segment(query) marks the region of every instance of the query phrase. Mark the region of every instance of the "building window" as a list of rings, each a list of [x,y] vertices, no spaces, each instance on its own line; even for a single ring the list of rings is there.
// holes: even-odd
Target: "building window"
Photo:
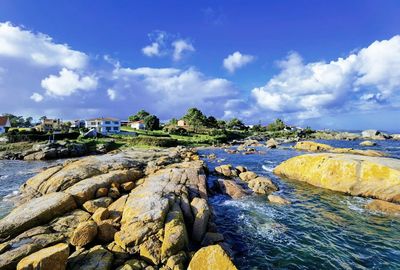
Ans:
[[[117,127],[112,128],[115,130],[113,131],[118,131],[120,129]]]
[[[106,127],[106,131],[108,132],[111,131],[111,127]]]
[[[96,122],[92,122],[89,124],[93,125],[96,125]]]
[[[105,121],[105,124],[109,125],[111,122],[109,121]]]
[[[116,125],[119,125],[119,122],[118,121],[114,121],[115,126]]]

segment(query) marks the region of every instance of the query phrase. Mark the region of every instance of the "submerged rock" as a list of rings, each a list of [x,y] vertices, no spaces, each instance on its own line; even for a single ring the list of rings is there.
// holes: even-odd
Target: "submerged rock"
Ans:
[[[373,200],[364,207],[367,209],[373,211],[377,211],[384,212],[390,214],[400,215],[400,205],[398,204],[388,202],[380,200]]]
[[[211,246],[203,247],[195,253],[188,266],[188,270],[237,270],[237,269],[227,254],[220,245],[213,245]]]
[[[357,155],[339,154],[327,154],[311,154],[294,157],[282,163],[274,169],[274,173],[280,176],[296,180],[303,181],[316,186],[346,193],[357,196],[372,197],[387,201],[400,202],[400,160],[391,158],[369,157]]]
[[[284,205],[287,204],[291,204],[291,202],[285,199],[278,195],[274,195],[270,194],[272,195],[268,195],[268,200],[273,203]]]
[[[360,147],[361,146],[369,147],[376,146],[376,143],[371,141],[364,141],[360,143]]]

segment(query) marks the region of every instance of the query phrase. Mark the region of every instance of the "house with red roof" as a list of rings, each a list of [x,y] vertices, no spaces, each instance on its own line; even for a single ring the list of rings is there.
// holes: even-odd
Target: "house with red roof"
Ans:
[[[8,117],[4,116],[0,116],[0,134],[6,133],[11,126],[10,122]]]

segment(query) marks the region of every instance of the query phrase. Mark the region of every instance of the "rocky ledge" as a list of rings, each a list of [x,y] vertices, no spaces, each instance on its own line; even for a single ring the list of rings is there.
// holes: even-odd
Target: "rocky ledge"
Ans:
[[[282,177],[306,182],[316,186],[353,195],[374,198],[394,203],[400,203],[400,160],[391,158],[373,157],[345,154],[323,153],[321,154],[310,154],[294,157],[280,164],[274,169],[274,173]],[[386,205],[380,204],[374,203],[375,209],[382,208],[390,208]],[[389,207],[392,209],[396,209],[400,210],[398,207]]]
[[[209,204],[204,164],[195,153],[182,148],[175,148],[167,150],[132,150],[99,156],[93,156],[70,162],[47,169],[27,181],[21,188],[22,197],[25,202],[0,221],[0,269],[148,269],[236,269],[230,258],[227,246],[223,242],[223,236],[217,232],[212,220],[212,210]]]
[[[350,148],[336,148],[326,144],[318,143],[310,141],[303,141],[296,143],[297,144],[293,147],[297,150],[311,152],[320,152],[339,153],[348,154],[361,155],[366,156],[381,157],[385,156],[385,153],[381,152],[382,151],[369,150],[361,150]]]
[[[104,154],[112,149],[112,141],[103,144],[93,145],[82,143],[63,141],[55,143],[40,143],[34,144],[28,149],[22,150],[13,150],[11,146],[7,151],[0,153],[0,159],[19,160],[47,160],[67,158],[80,157],[85,156],[91,154]]]

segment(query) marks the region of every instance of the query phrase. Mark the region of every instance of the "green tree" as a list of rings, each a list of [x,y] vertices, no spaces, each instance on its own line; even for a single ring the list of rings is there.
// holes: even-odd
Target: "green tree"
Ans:
[[[206,117],[199,109],[195,108],[189,108],[185,116],[183,118],[187,123],[189,125],[192,127],[193,127],[194,131],[197,132],[198,128],[205,125],[206,121]]]
[[[280,119],[276,119],[275,122],[271,123],[267,126],[267,130],[270,131],[279,131],[283,130],[288,126]]]
[[[242,121],[237,118],[235,118],[231,119],[227,124],[227,127],[231,129],[235,129],[242,130],[246,129],[246,127]]]
[[[227,128],[226,127],[226,121],[224,120],[217,120],[217,122],[218,128],[223,129]]]
[[[208,118],[207,116],[206,122],[206,126],[209,128],[218,128],[218,123],[217,119],[213,116],[209,116]]]
[[[145,129],[148,130],[158,130],[160,127],[160,123],[159,118],[154,115],[147,115],[143,120],[145,125]]]
[[[24,126],[25,122],[24,118],[21,116],[16,116],[12,114],[6,113],[4,113],[3,116],[5,116],[9,118],[10,123],[11,127],[22,127]]]
[[[167,125],[172,125],[176,126],[178,121],[176,118],[172,118],[168,123]]]
[[[142,109],[142,110],[139,111],[134,115],[129,116],[128,120],[131,121],[138,121],[146,119],[144,118],[146,117],[150,115],[151,114],[146,111]]]
[[[29,117],[25,118],[24,126],[27,127],[31,127],[32,125],[33,118],[32,117]]]

